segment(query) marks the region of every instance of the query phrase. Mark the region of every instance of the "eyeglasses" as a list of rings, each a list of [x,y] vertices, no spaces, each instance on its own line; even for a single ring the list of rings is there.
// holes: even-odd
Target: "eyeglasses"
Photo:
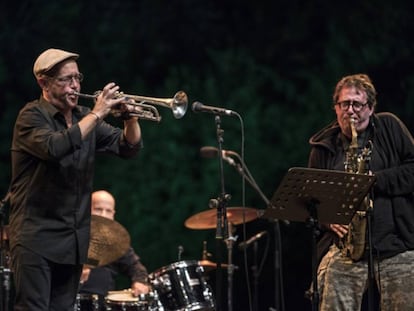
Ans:
[[[362,103],[357,101],[347,100],[346,101],[338,102],[339,103],[335,104],[339,106],[341,110],[346,111],[348,110],[351,105],[352,107],[354,112],[359,112],[364,109],[367,105],[367,103]]]
[[[55,77],[54,79],[58,84],[63,86],[65,85],[69,85],[73,80],[78,83],[82,82],[83,80],[83,74],[81,73],[77,73],[79,74],[70,75],[59,77]]]

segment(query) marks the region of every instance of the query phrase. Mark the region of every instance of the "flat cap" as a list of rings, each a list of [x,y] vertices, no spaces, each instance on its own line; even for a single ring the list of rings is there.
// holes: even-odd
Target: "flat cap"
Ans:
[[[68,52],[63,50],[51,48],[46,50],[39,55],[34,64],[33,68],[33,72],[36,77],[41,74],[47,72],[53,68],[54,66],[63,61],[71,58],[76,59],[80,56],[75,53]]]

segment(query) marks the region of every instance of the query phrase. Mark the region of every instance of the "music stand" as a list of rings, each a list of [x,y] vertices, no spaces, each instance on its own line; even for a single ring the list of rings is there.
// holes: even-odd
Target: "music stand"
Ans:
[[[278,219],[308,223],[312,228],[312,271],[313,291],[312,296],[313,310],[318,310],[319,300],[317,281],[317,265],[316,244],[319,233],[318,222],[326,223],[349,224],[355,212],[360,209],[361,203],[367,195],[375,180],[375,176],[360,174],[350,173],[339,171],[294,167],[289,169],[273,196],[268,207],[264,213],[264,217],[274,219]]]

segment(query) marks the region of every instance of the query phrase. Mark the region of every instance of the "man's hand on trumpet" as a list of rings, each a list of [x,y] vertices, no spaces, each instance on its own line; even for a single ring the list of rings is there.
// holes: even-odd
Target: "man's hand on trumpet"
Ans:
[[[119,86],[112,82],[106,85],[96,98],[95,105],[92,110],[92,113],[96,115],[100,119],[105,118],[111,111],[115,106],[125,101],[125,98],[123,97],[116,96],[119,89]]]
[[[117,105],[112,109],[112,113],[115,117],[119,117],[123,119],[124,121],[132,119],[136,121],[137,119],[138,121],[138,116],[142,114],[144,109],[140,106],[136,104],[135,100],[126,96],[122,96],[123,100],[122,102]]]
[[[138,119],[137,115],[142,111],[141,107],[136,105],[134,99],[128,97],[119,92],[119,86],[115,85],[115,83],[108,83],[103,89],[96,98],[95,105],[92,111],[97,114],[101,118],[105,118],[110,112],[116,117],[120,117],[124,120],[128,120],[132,119],[136,121]],[[95,110],[103,109],[104,113],[100,116]]]
[[[119,91],[119,86],[112,82],[106,85],[103,90],[98,92],[94,95],[85,95],[75,91],[75,95],[86,97],[94,99],[95,104],[93,108],[79,123],[82,138],[86,137],[89,132],[103,119],[110,113],[118,111],[121,109],[125,112],[124,125],[124,135],[129,144],[134,145],[140,141],[141,137],[141,133],[139,125],[137,121],[138,117],[137,116],[129,117],[128,111],[132,111],[136,110],[136,107],[132,105],[133,100],[129,99],[121,93]]]

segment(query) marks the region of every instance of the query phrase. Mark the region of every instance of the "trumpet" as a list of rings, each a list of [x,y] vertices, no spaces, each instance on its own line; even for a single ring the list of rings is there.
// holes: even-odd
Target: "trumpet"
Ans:
[[[157,109],[152,105],[157,105],[171,109],[174,117],[178,119],[182,118],[186,113],[188,104],[188,97],[184,91],[178,91],[173,98],[158,98],[135,95],[124,94],[123,92],[118,92],[115,94],[115,98],[125,97],[126,101],[129,101],[126,104],[133,107],[133,111],[128,111],[122,110],[120,104],[112,108],[111,113],[116,117],[125,116],[126,113],[128,117],[137,117],[140,119],[158,122],[162,121]],[[80,93],[74,91],[72,94],[85,98],[96,99],[102,91],[95,92],[94,95]]]

